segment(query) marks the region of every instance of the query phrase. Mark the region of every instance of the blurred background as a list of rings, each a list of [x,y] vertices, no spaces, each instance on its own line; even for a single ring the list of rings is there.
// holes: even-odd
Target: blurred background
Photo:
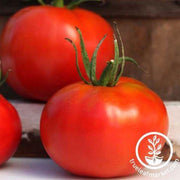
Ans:
[[[127,63],[124,75],[133,77],[142,81],[145,83],[165,100],[180,100],[180,0],[145,0],[147,1],[139,0],[105,0],[101,2],[87,2],[80,6],[95,11],[107,19],[111,23],[116,20],[120,29],[125,46],[125,55],[132,57],[137,61],[143,70],[143,71],[134,66],[133,64]],[[26,6],[38,4],[36,0],[0,0],[0,33],[11,15],[20,9]],[[8,85],[4,84],[0,91],[4,96],[10,99],[15,99],[19,98]]]
[[[126,56],[133,57],[140,65],[144,71],[140,70],[132,64],[128,64],[124,75],[134,77],[144,82],[152,89],[156,92],[165,100],[180,100],[180,0],[145,0],[147,1],[139,0],[106,0],[101,3],[93,2],[81,4],[85,8],[90,9],[100,14],[104,17],[111,23],[116,20],[120,29],[125,46],[125,52]],[[3,27],[11,15],[23,7],[37,4],[36,0],[29,1],[27,0],[0,0],[0,32],[2,31]],[[4,96],[11,99],[16,99],[20,97],[16,94],[5,84],[0,91]]]

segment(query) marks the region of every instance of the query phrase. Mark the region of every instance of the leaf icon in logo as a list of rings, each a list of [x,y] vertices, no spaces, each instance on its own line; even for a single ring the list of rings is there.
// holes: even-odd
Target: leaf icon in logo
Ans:
[[[153,152],[151,151],[149,151],[148,154],[153,155]]]
[[[156,140],[157,136],[155,135],[153,138],[153,142]]]
[[[160,138],[159,138],[156,140],[156,144],[158,144],[160,142]]]
[[[148,142],[152,144],[153,143],[151,139],[148,139]]]
[[[162,152],[160,151],[158,151],[154,154],[158,155]]]
[[[152,146],[148,145],[148,147],[152,152],[153,150]]]
[[[160,143],[157,148],[157,150],[160,150],[162,146]]]

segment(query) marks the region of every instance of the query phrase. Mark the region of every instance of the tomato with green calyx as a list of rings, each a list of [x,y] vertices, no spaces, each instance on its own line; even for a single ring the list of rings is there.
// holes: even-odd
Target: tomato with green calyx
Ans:
[[[0,55],[2,62],[3,73],[5,74],[8,69],[12,69],[12,72],[9,76],[7,82],[18,94],[27,98],[47,101],[51,95],[64,86],[80,80],[75,67],[75,53],[73,47],[64,39],[67,37],[73,40],[77,47],[80,55],[79,37],[75,27],[76,26],[80,27],[83,34],[88,56],[91,57],[94,49],[100,38],[107,33],[107,37],[104,43],[99,50],[97,69],[97,74],[99,77],[106,64],[106,61],[113,58],[114,54],[113,47],[113,31],[108,22],[97,14],[87,10],[76,7],[83,0],[73,1],[68,5],[64,5],[63,0],[54,0],[52,5],[34,6],[23,9],[18,12],[12,17],[10,19],[6,25],[0,39]],[[81,56],[79,62],[84,76],[85,74]]]
[[[115,54],[114,60],[107,63],[107,65],[99,79],[96,78],[96,58],[99,47],[102,43],[105,37],[100,42],[93,54],[91,61],[89,61],[84,48],[81,32],[77,29],[80,36],[82,52],[87,75],[89,80],[85,79],[79,68],[77,48],[73,41],[69,40],[72,44],[76,52],[76,63],[79,74],[84,82],[79,82],[65,87],[57,92],[53,96],[48,102],[45,107],[42,114],[40,128],[42,142],[48,154],[58,165],[72,173],[82,176],[105,178],[115,177],[129,175],[136,172],[129,161],[136,158],[135,151],[136,144],[140,137],[146,133],[153,131],[160,132],[166,135],[168,131],[168,118],[165,106],[160,98],[155,93],[142,83],[134,79],[126,77],[121,77],[125,65],[124,50],[122,47],[123,58],[119,58],[119,50],[117,40],[114,40]],[[140,153],[145,153],[142,147]]]
[[[21,138],[21,124],[19,116],[17,112],[13,106],[0,94],[0,165],[1,165],[9,159],[15,152],[17,148]],[[2,81],[1,78],[1,67],[0,70],[0,87],[5,80],[6,80],[8,73],[6,75],[4,79]]]

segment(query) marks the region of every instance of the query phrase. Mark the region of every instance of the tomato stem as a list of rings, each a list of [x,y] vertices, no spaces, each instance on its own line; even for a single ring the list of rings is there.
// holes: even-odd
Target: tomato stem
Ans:
[[[38,0],[38,2],[42,5],[46,5],[43,0]]]
[[[60,7],[62,7],[60,8],[64,7],[64,0],[54,0],[52,4],[54,5],[52,6]]]
[[[116,78],[116,76],[118,69],[119,65],[118,67],[119,61],[119,49],[117,39],[114,39],[115,54],[114,60],[113,63],[114,61],[112,69],[110,72],[109,77],[110,75],[109,82],[108,84],[111,85],[109,86],[113,85],[114,82]]]
[[[85,67],[86,73],[89,79],[90,75],[90,61],[86,50],[84,42],[81,31],[80,32],[79,28],[75,27],[77,31],[78,32],[80,37],[80,41],[81,53],[83,58],[83,62]]]
[[[99,85],[99,84],[96,78],[96,64],[97,54],[100,47],[103,42],[107,36],[108,35],[104,35],[104,36],[100,41],[97,46],[93,54],[90,64],[90,81],[91,81],[93,85]]]
[[[125,62],[125,61],[129,61],[137,65],[137,62],[133,59],[129,57],[125,57],[124,52],[124,47],[120,33],[117,27],[117,24],[115,24],[115,28],[119,37],[121,44],[122,57],[119,57],[119,47],[118,42],[116,38],[116,36],[114,36],[114,41],[115,53],[114,60],[110,60],[105,68],[99,80],[97,80],[96,75],[96,62],[98,51],[103,42],[107,36],[108,35],[104,35],[104,36],[100,41],[97,46],[92,56],[91,61],[89,59],[85,46],[82,34],[79,28],[76,27],[76,29],[80,37],[80,40],[81,54],[83,58],[84,68],[85,66],[86,73],[89,79],[89,81],[84,78],[80,70],[78,62],[78,53],[77,48],[73,41],[67,38],[65,39],[67,40],[72,44],[74,49],[76,53],[76,65],[79,75],[84,82],[88,84],[91,84],[95,86],[107,86],[111,87],[116,85],[124,70]]]
[[[0,60],[0,86],[2,86],[2,84],[6,81],[10,71],[12,71],[10,69],[8,70],[4,77],[2,77],[2,70],[1,69],[2,65]]]
[[[121,66],[121,70],[119,74],[117,72],[117,77],[115,74],[115,80],[114,78],[113,82],[112,86],[115,86],[117,83],[119,79],[122,75],[124,70],[125,64],[125,59],[124,46],[120,32],[117,26],[117,23],[115,22],[113,22],[115,27],[115,29],[117,33],[119,40],[121,44],[122,59]],[[119,49],[119,48],[117,45],[118,49]]]
[[[73,46],[74,49],[76,53],[76,64],[77,70],[79,74],[79,75],[83,81],[87,84],[89,84],[89,82],[85,79],[81,73],[79,66],[78,59],[78,53],[77,48],[73,41],[67,38],[65,38],[66,40],[70,42]]]
[[[73,0],[72,2],[67,5],[68,10],[69,9],[73,9],[80,5],[81,3],[91,1],[95,1],[100,2],[103,0]]]
[[[103,0],[72,0],[72,2],[71,2],[67,5],[66,6],[68,9],[73,9],[80,5],[81,3],[91,1],[95,1],[100,2]],[[49,3],[53,6],[61,8],[65,6],[64,2],[64,0],[51,0],[51,3]],[[40,3],[38,4],[44,5],[48,5],[43,1],[45,0],[36,0]]]

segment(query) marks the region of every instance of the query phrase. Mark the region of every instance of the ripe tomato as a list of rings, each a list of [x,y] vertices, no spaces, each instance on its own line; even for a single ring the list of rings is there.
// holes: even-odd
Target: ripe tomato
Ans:
[[[132,158],[136,159],[135,150],[136,143],[141,136],[148,132],[155,131],[167,134],[168,126],[168,122],[167,113],[164,105],[160,98],[152,91],[146,87],[138,83],[134,83],[128,78],[123,77],[115,87],[111,87],[93,86],[82,83],[77,83],[66,87],[57,92],[48,102],[43,112],[41,122],[41,136],[45,149],[50,156],[58,165],[75,174],[83,176],[104,177],[111,177],[128,175],[134,173],[135,171],[129,162]]]
[[[0,165],[2,164],[10,158],[15,152],[20,141],[21,137],[21,123],[18,114],[13,106],[1,95],[0,96]]]
[[[119,78],[124,66],[124,62],[118,62],[119,54],[117,40],[114,41],[115,49],[115,58],[108,63],[100,78],[97,82],[95,75],[95,62],[96,56],[85,69],[89,69],[90,75],[90,82],[87,82],[82,78],[84,82],[80,82],[67,86],[60,90],[49,100],[42,113],[40,128],[42,141],[47,152],[52,159],[60,166],[72,173],[83,176],[98,177],[105,178],[129,175],[136,172],[129,161],[136,158],[135,151],[136,144],[140,137],[146,133],[154,131],[167,134],[168,130],[168,118],[165,106],[160,98],[151,90],[142,83],[131,78],[123,77]],[[140,148],[140,154],[145,154],[145,148]],[[118,66],[122,64],[120,73]],[[77,53],[75,45],[69,40],[73,45]],[[80,73],[77,62],[77,68],[80,75]],[[90,63],[86,61],[86,64]]]
[[[100,16],[90,11],[79,8],[77,8],[70,10],[65,7],[61,8],[50,6],[33,6],[21,10],[14,15],[6,25],[1,37],[0,44],[0,55],[2,62],[3,74],[9,69],[12,69],[12,73],[8,76],[8,83],[16,92],[25,97],[33,99],[43,100],[45,101],[55,92],[66,85],[80,80],[75,67],[75,53],[71,45],[64,38],[68,38],[72,39],[78,47],[80,59],[79,63],[84,75],[84,69],[80,53],[79,42],[79,37],[77,32],[75,26],[79,27],[82,31],[88,55],[91,57],[95,47],[104,34],[109,34],[103,45],[100,49],[98,57],[98,65],[97,75],[100,75],[106,63],[106,61],[112,59],[114,54],[113,47],[113,31],[109,24]]]

